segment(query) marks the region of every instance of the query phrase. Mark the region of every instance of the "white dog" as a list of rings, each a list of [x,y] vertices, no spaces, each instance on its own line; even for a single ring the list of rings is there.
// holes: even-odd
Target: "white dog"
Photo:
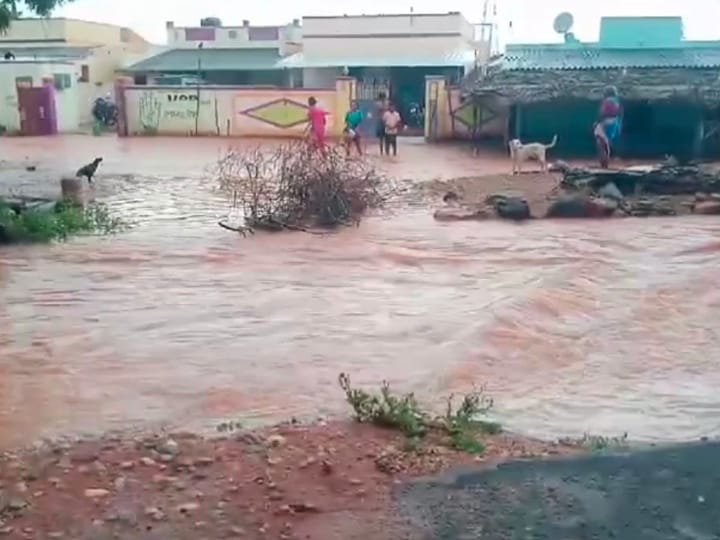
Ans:
[[[551,143],[546,145],[538,142],[524,144],[518,139],[512,139],[509,143],[509,148],[513,166],[513,174],[520,173],[523,162],[532,160],[539,161],[542,172],[547,172],[547,161],[546,156],[547,150],[554,147],[557,142],[557,135],[555,135]]]

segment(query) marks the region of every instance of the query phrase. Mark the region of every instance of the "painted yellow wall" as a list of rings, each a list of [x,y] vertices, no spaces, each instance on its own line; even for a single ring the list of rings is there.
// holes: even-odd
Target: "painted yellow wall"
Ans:
[[[41,86],[43,78],[63,73],[69,74],[73,83],[71,87],[55,93],[55,98],[59,132],[69,132],[76,131],[78,127],[78,98],[77,73],[76,68],[72,64],[57,62],[49,63],[16,61],[16,62],[0,62],[0,123],[12,134],[20,131],[20,120],[16,87],[16,79],[22,77],[28,77],[32,79],[33,86]]]
[[[336,81],[336,88],[325,90],[291,89],[272,89],[249,87],[202,87],[199,93],[192,87],[181,88],[149,86],[128,86],[124,88],[128,135],[160,134],[165,135],[206,135],[264,137],[301,137],[306,127],[307,101],[312,95],[328,113],[328,131],[330,136],[341,136],[345,115],[349,109],[354,81],[348,78],[341,78]]]

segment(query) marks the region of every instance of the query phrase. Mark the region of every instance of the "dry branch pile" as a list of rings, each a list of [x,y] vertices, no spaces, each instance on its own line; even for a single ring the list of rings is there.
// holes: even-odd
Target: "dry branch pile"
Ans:
[[[392,193],[391,183],[366,160],[349,160],[340,149],[329,148],[324,155],[302,143],[293,143],[270,147],[256,147],[247,149],[229,150],[218,163],[213,175],[221,191],[229,198],[232,208],[240,210],[244,218],[244,227],[234,228],[221,223],[223,227],[244,232],[255,229],[272,230],[306,230],[309,226],[331,227],[358,223],[365,210],[381,207]]]

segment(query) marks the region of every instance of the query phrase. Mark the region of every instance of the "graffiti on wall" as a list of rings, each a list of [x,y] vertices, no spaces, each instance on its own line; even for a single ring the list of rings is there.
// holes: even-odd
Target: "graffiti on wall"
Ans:
[[[188,131],[196,130],[199,117],[213,113],[213,100],[209,98],[199,97],[196,91],[165,91],[149,90],[141,93],[138,104],[140,125],[144,134],[154,134],[162,131],[166,124],[172,124],[176,129],[180,127]]]

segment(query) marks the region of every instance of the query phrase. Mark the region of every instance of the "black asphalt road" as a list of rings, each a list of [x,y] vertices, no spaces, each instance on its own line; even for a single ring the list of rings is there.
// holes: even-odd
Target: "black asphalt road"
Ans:
[[[692,445],[636,452],[619,455],[595,455],[577,459],[510,463],[493,470],[463,472],[440,478],[426,479],[401,487],[398,493],[400,505],[405,515],[427,539],[462,540],[720,540],[720,443],[703,443]]]

